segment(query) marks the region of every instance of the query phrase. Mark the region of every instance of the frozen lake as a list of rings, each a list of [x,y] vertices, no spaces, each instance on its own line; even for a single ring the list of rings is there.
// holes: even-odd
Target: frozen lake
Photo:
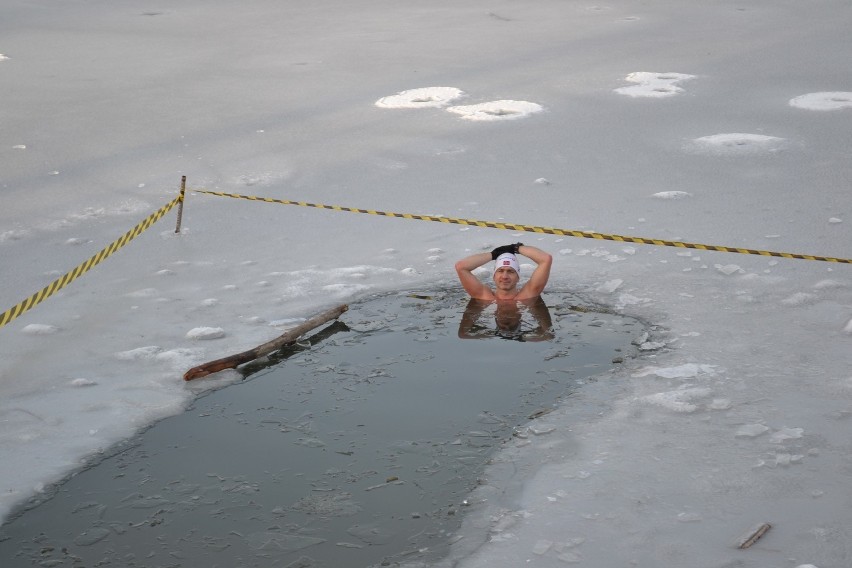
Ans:
[[[628,360],[609,375],[624,389],[592,418],[575,423],[567,406],[546,415],[553,433],[501,451],[483,474],[491,481],[469,496],[482,504],[466,516],[443,566],[605,566],[743,568],[852,565],[848,443],[852,432],[852,281],[849,264],[686,249],[415,220],[418,215],[462,218],[845,259],[852,258],[850,16],[847,0],[715,2],[466,1],[320,0],[306,4],[271,1],[108,2],[101,0],[7,0],[0,9],[0,309],[4,311],[78,266],[176,196],[182,174],[193,188],[407,214],[397,219],[188,193],[181,235],[175,235],[173,212],[107,260],[0,330],[0,517],[158,420],[182,414],[200,393],[241,380],[238,373],[223,373],[202,384],[184,383],[180,376],[193,365],[269,341],[292,323],[338,303],[353,303],[376,294],[456,287],[455,260],[519,240],[553,254],[552,287],[657,326],[642,360]],[[747,551],[730,544],[757,522],[773,527]]]

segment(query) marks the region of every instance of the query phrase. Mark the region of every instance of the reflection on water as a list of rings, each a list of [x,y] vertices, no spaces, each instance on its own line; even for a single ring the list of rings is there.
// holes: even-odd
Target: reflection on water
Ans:
[[[267,361],[244,367],[250,379],[200,398],[188,412],[160,422],[107,458],[56,487],[53,498],[22,513],[0,529],[0,566],[58,566],[303,567],[377,566],[398,561],[430,561],[442,556],[470,505],[464,501],[495,451],[508,442],[531,420],[581,388],[591,388],[588,377],[608,369],[615,355],[626,357],[643,328],[637,321],[609,314],[577,312],[569,307],[579,302],[568,294],[547,294],[555,320],[544,301],[517,306],[473,305],[456,291],[412,298],[402,294],[386,295],[351,306],[340,322]],[[524,341],[463,341],[461,337],[497,337],[503,329],[523,336]],[[584,408],[571,408],[582,420]]]
[[[519,341],[541,341],[550,340],[555,337],[550,312],[543,298],[539,296],[535,299],[520,301],[486,301],[475,299],[470,300],[460,320],[458,336],[464,339],[482,339],[494,337]]]

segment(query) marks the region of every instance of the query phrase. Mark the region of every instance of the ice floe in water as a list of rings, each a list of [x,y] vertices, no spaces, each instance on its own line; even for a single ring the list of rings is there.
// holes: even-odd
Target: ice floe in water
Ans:
[[[462,119],[477,121],[487,121],[512,120],[527,117],[531,115],[542,111],[543,107],[536,103],[525,101],[503,100],[489,102],[471,105],[454,106],[447,108],[448,111],[461,115]]]
[[[630,86],[614,89],[615,93],[633,97],[644,97],[653,98],[670,97],[681,93],[684,91],[678,84],[694,78],[693,75],[678,73],[634,72],[626,76],[624,80],[636,84]]]
[[[701,152],[728,155],[742,155],[777,151],[783,148],[786,140],[783,138],[765,135],[746,133],[723,133],[696,138],[692,142],[693,148]]]
[[[375,103],[376,106],[382,108],[442,108],[454,101],[465,96],[465,93],[459,89],[452,87],[428,87],[402,91],[396,94],[378,99]]]
[[[828,111],[848,108],[852,108],[852,92],[816,92],[799,96],[794,98],[789,101],[789,105],[796,108],[818,111]]]

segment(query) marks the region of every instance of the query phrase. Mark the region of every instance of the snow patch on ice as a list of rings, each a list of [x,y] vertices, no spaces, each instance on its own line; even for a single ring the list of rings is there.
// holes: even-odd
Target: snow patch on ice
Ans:
[[[83,387],[94,386],[98,384],[96,381],[90,379],[82,378],[77,378],[70,381],[69,385],[76,387]]]
[[[49,335],[57,333],[61,330],[56,326],[45,324],[28,324],[21,330],[23,334],[34,335]]]
[[[781,303],[786,306],[801,306],[815,303],[818,299],[818,295],[802,292],[798,292],[782,300]]]
[[[784,147],[786,140],[783,138],[765,135],[746,133],[723,133],[696,138],[692,142],[694,149],[701,152],[722,155],[750,155],[760,153],[769,153],[776,152]]]
[[[694,78],[696,76],[679,73],[635,72],[626,76],[625,80],[632,83],[637,83],[634,85],[614,89],[615,92],[624,95],[634,97],[656,98],[669,97],[682,93],[684,91],[678,84]]]
[[[138,290],[125,294],[126,297],[135,298],[150,298],[158,295],[159,291],[154,288],[146,288]]]
[[[146,346],[116,353],[115,354],[115,358],[126,361],[136,361],[155,358],[157,354],[161,353],[164,350],[158,346]]]
[[[260,172],[258,173],[250,173],[237,175],[233,184],[249,187],[256,186],[267,187],[272,185],[289,177],[289,174],[285,172]]]
[[[832,279],[824,279],[814,284],[813,287],[814,289],[818,290],[839,289],[849,287],[846,283]]]
[[[146,346],[115,353],[114,357],[119,360],[131,362],[160,363],[168,363],[170,368],[179,369],[184,370],[193,364],[199,357],[202,351],[200,349],[188,348],[179,348],[167,350],[159,346]]]
[[[512,120],[524,118],[536,113],[543,111],[543,107],[536,103],[524,101],[503,100],[489,102],[471,105],[454,106],[447,108],[448,111],[460,115],[464,120],[481,121],[489,121]]]
[[[729,264],[725,265],[715,264],[714,266],[718,272],[728,276],[735,274],[743,274],[745,271],[739,266],[735,264]]]
[[[696,387],[658,393],[641,397],[641,400],[647,403],[659,406],[672,411],[680,413],[691,413],[696,411],[699,407],[691,401],[704,398],[711,394],[711,390],[707,388]]]
[[[380,98],[375,102],[375,106],[382,108],[392,108],[396,109],[407,108],[443,108],[452,102],[465,96],[465,93],[459,89],[452,87],[427,87],[402,91],[394,95]]]
[[[743,425],[734,433],[735,437],[744,438],[753,438],[761,435],[769,431],[769,427],[758,423],[750,424]]]
[[[616,291],[623,283],[623,279],[613,279],[602,284],[598,286],[597,291],[603,293],[610,294]]]
[[[690,193],[682,191],[664,191],[653,194],[651,197],[662,199],[681,199],[693,196]]]
[[[188,339],[199,340],[208,340],[221,338],[225,336],[225,333],[223,329],[219,327],[197,327],[190,330],[185,334]]]
[[[830,111],[848,108],[852,108],[852,92],[816,92],[795,97],[789,101],[789,105],[793,107],[807,110],[820,111]]]
[[[7,241],[14,241],[22,239],[29,235],[29,231],[13,229],[0,233],[0,243],[3,243]]]
[[[654,375],[662,378],[673,379],[691,379],[696,378],[702,375],[712,376],[717,374],[717,365],[688,363],[683,365],[672,367],[646,367],[631,376],[638,378]]]
[[[785,427],[773,433],[770,437],[770,443],[779,444],[789,440],[802,438],[804,432],[803,428],[789,428]]]
[[[620,310],[626,308],[624,307],[633,306],[644,305],[652,302],[652,300],[648,298],[641,298],[636,296],[632,294],[625,293],[619,295],[615,307]]]

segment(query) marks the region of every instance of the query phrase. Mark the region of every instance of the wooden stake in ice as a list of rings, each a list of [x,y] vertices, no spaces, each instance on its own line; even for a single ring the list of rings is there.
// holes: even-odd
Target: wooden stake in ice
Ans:
[[[180,194],[180,199],[178,203],[177,219],[175,233],[178,234],[180,233],[182,220],[183,209],[185,197],[186,183],[186,175],[182,176]]]
[[[288,331],[277,338],[250,350],[203,364],[192,368],[184,374],[184,380],[188,381],[208,375],[222,370],[235,368],[240,365],[254,360],[273,352],[288,344],[294,343],[300,337],[309,331],[329,321],[336,319],[343,313],[348,310],[348,306],[344,304],[328,310],[309,319],[295,328]]]

